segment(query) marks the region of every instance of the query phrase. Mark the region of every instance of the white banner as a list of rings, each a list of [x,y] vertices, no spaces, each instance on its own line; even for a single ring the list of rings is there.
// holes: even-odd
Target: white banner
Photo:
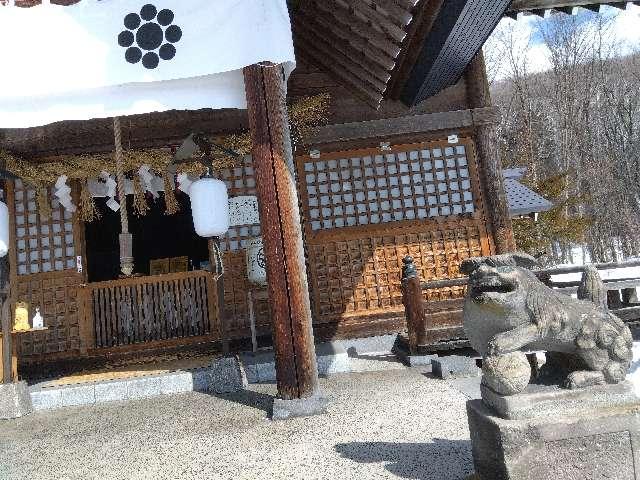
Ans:
[[[265,61],[284,64],[288,74],[294,68],[295,58],[286,0],[83,0],[73,6],[41,5],[29,8],[0,7],[0,42],[3,46],[0,61],[0,128],[20,128],[42,125],[63,120],[83,120],[179,109],[220,108],[246,108],[242,67]]]

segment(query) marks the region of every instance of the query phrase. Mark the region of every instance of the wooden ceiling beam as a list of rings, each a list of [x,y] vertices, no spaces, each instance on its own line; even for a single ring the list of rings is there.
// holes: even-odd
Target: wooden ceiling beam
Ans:
[[[123,144],[126,149],[140,149],[165,147],[173,144],[178,145],[191,133],[200,131],[215,135],[223,135],[241,133],[248,128],[247,110],[206,110],[194,111],[172,111],[130,116],[122,119]],[[93,119],[86,121],[75,121],[59,122],[45,126],[26,129],[12,129],[0,130],[1,148],[34,161],[53,156],[113,152],[113,119]]]
[[[397,43],[401,45],[407,34],[405,30],[394,23],[379,11],[375,9],[365,0],[335,0],[338,2],[352,10],[357,15],[371,22],[371,25],[376,27],[385,33]]]
[[[364,78],[382,91],[391,77],[389,71],[368,59],[360,52],[344,44],[339,44],[335,41],[331,42],[327,41],[323,35],[323,30],[308,23],[294,25],[294,33],[305,38],[310,42],[315,44],[327,53],[327,62],[332,62],[337,59],[354,63],[363,69],[362,74],[368,74]]]
[[[333,65],[339,66],[348,71],[355,77],[369,84],[375,92],[383,94],[386,89],[386,82],[381,81],[365,68],[347,56],[335,50],[332,45],[326,42],[314,35],[312,35],[307,31],[294,28],[295,39],[304,45],[303,48],[306,52],[307,46],[313,46],[315,50],[324,56],[323,66],[327,68]]]
[[[350,31],[362,38],[367,39],[369,43],[383,51],[392,58],[396,58],[401,53],[401,47],[395,43],[391,41],[381,33],[372,30],[368,24],[350,14],[349,10],[339,5],[327,0],[312,0],[317,10],[328,14],[333,21],[341,25],[348,31]]]
[[[392,0],[397,4],[401,6],[403,8],[408,11],[410,11],[421,1],[419,0]]]
[[[393,0],[365,0],[370,6],[390,19],[400,27],[403,28],[410,24],[413,18],[411,9],[407,9],[400,6]]]
[[[329,32],[337,38],[347,43],[357,51],[361,52],[364,56],[377,63],[387,70],[391,71],[395,66],[395,59],[369,42],[365,39],[337,25],[334,19],[323,12],[308,12],[304,7],[296,14],[295,22],[303,21],[303,23],[314,24],[321,28],[326,32]]]
[[[366,103],[377,110],[380,106],[384,95],[372,88],[367,86],[358,76],[353,74],[338,64],[330,64],[325,67],[333,76],[350,89],[360,98]],[[322,64],[325,58],[324,54],[313,45],[300,38],[299,43],[303,49],[303,56],[309,58],[313,64]]]

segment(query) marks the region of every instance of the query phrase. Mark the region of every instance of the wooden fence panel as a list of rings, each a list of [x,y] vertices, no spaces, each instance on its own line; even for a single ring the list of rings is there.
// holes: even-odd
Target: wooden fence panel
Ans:
[[[139,277],[91,284],[82,286],[83,295],[87,300],[84,319],[89,325],[85,330],[94,334],[87,348],[111,348],[165,340],[204,336],[219,336],[219,326],[215,309],[211,308],[210,296],[215,297],[215,284],[211,274],[205,271],[193,271],[157,276]]]

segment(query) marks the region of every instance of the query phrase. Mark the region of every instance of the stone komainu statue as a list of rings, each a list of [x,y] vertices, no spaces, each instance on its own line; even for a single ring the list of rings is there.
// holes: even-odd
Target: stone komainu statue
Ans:
[[[491,257],[468,259],[461,264],[461,271],[469,276],[469,285],[464,310],[464,327],[472,345],[486,360],[524,350],[547,350],[548,363],[564,372],[564,386],[568,388],[580,388],[603,383],[619,383],[625,379],[632,359],[632,337],[629,328],[616,316],[608,311],[606,305],[606,291],[595,268],[588,266],[583,277],[578,300],[545,286],[530,269],[538,264],[534,258],[524,254],[510,254]]]

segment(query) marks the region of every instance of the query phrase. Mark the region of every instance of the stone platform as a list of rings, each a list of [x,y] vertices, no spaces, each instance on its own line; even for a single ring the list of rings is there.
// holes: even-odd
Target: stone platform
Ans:
[[[501,397],[483,386],[482,391],[483,400],[472,400],[467,403],[467,410],[475,468],[481,480],[540,480],[557,479],[568,480],[599,479],[634,480],[640,479],[640,470],[636,471],[635,465],[640,466],[640,403],[633,393],[632,385],[625,383],[618,385],[607,385],[578,390],[566,390],[555,387],[530,386],[524,393],[510,397]]]

